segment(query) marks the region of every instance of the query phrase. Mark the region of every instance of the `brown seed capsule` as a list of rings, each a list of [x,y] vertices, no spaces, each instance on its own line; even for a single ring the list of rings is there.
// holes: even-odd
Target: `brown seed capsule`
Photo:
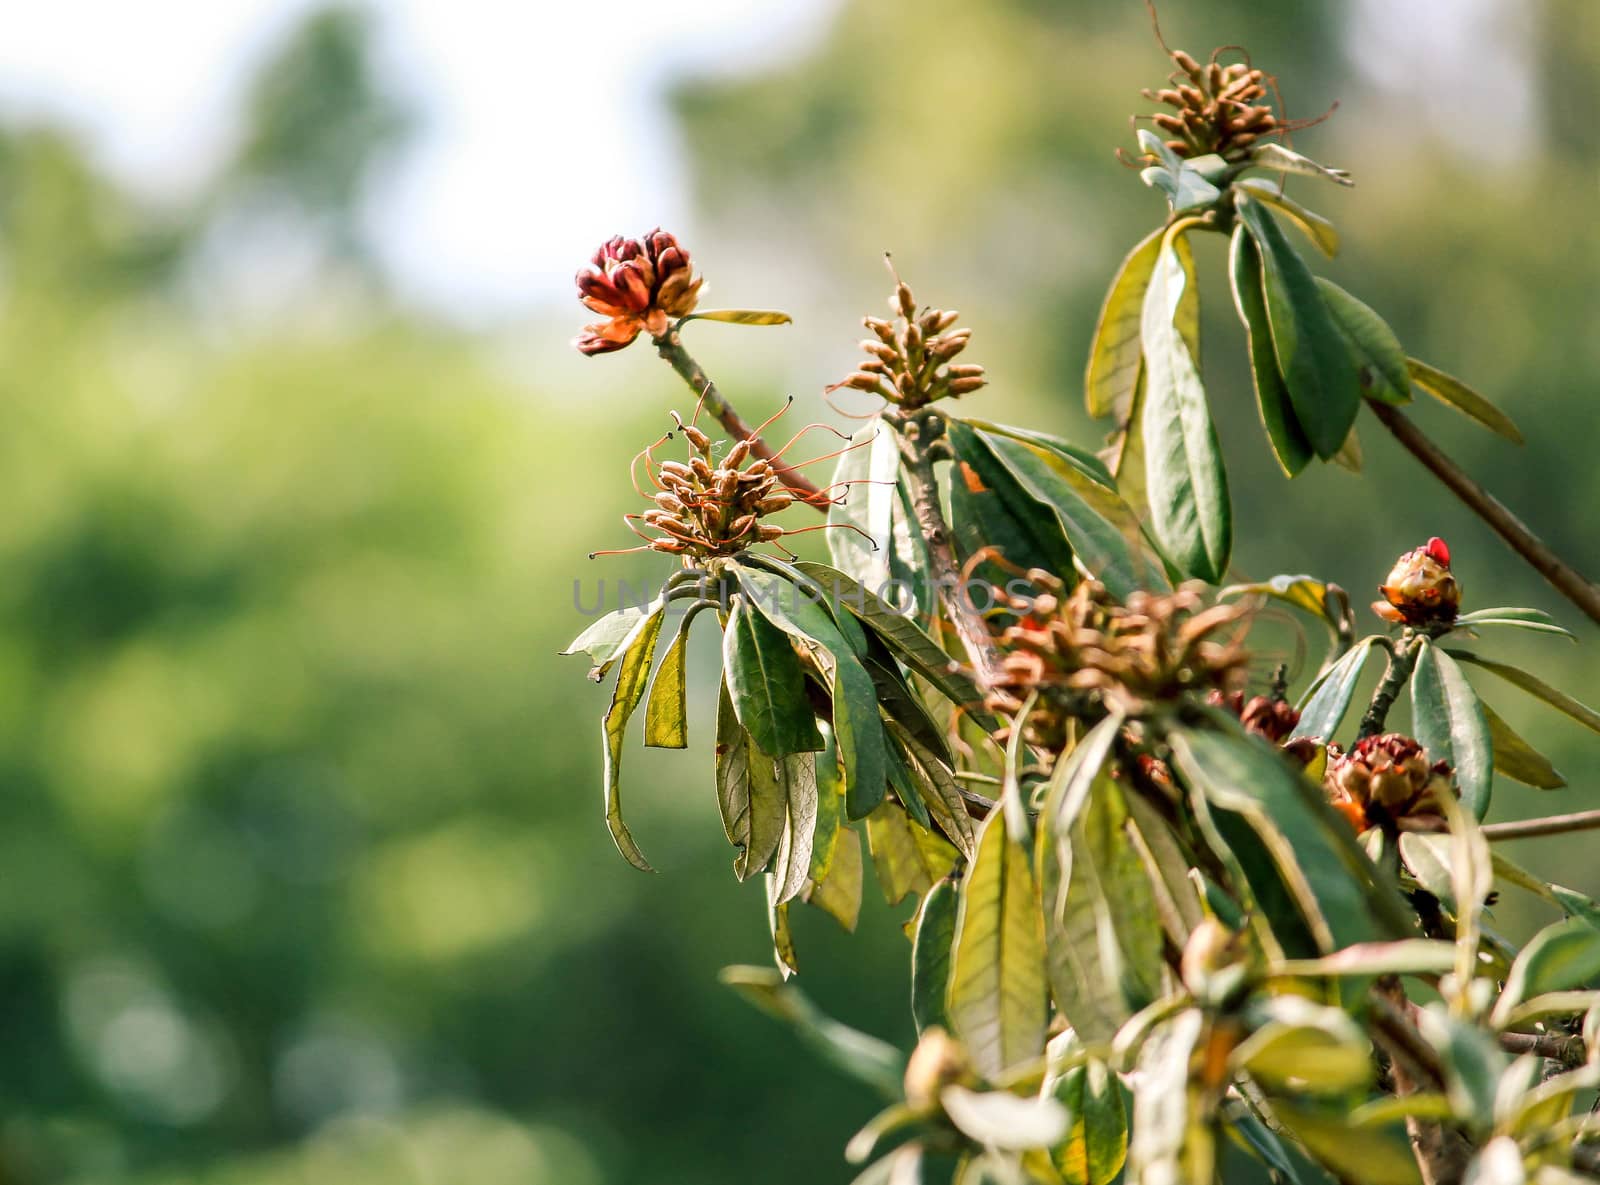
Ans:
[[[947,310],[940,313],[931,332],[936,333],[942,333],[954,325],[959,318],[959,312],[951,310]]]
[[[747,514],[734,519],[729,525],[725,537],[731,541],[740,538],[757,526],[757,516],[753,514]]]
[[[737,489],[739,474],[738,470],[731,468],[724,468],[716,471],[716,476],[713,485],[713,496],[719,502],[725,503],[734,498]]]
[[[880,383],[880,376],[859,371],[853,373],[846,378],[842,385],[846,387],[872,393],[879,393]]]
[[[885,320],[868,316],[863,318],[863,324],[886,344],[892,346],[894,342],[894,333],[892,324]]]
[[[743,465],[748,458],[752,447],[751,440],[747,438],[736,443],[729,452],[724,462],[726,466],[737,468]]]
[[[862,350],[877,359],[887,363],[893,363],[898,357],[898,353],[893,347],[869,339],[860,341],[860,346]]]
[[[710,439],[704,432],[691,425],[682,425],[680,429],[687,440],[702,453],[709,456],[710,450]]]
[[[774,525],[761,525],[757,527],[757,537],[759,542],[770,542],[779,538],[785,533],[784,528]]]
[[[878,375],[887,375],[889,371],[889,364],[877,358],[870,358],[860,364],[863,372]]]
[[[909,357],[915,358],[922,352],[924,345],[924,337],[919,325],[912,323],[907,325],[905,333],[906,352]]]
[[[1154,125],[1166,131],[1174,133],[1182,133],[1184,129],[1184,120],[1176,116],[1169,115],[1162,113],[1156,113],[1151,117]]]
[[[789,494],[778,494],[770,497],[764,498],[757,502],[755,506],[756,513],[764,515],[778,512],[788,508],[795,499]]]
[[[684,502],[672,493],[663,491],[655,495],[654,500],[658,507],[667,512],[681,515],[686,509]]]
[[[1172,60],[1184,71],[1196,79],[1201,73],[1201,67],[1195,59],[1183,51],[1179,50],[1171,53]]]
[[[899,314],[909,320],[916,315],[916,304],[911,289],[903,281],[896,285],[895,298],[892,307],[897,307]]]
[[[705,460],[699,457],[693,457],[689,464],[694,476],[702,485],[710,486],[714,479],[712,470]]]
[[[948,385],[951,396],[958,396],[978,390],[986,385],[986,379],[979,377],[956,379]]]
[[[957,379],[981,377],[985,374],[984,366],[972,364],[964,364],[962,365],[952,365],[946,369],[947,376],[952,379]]]

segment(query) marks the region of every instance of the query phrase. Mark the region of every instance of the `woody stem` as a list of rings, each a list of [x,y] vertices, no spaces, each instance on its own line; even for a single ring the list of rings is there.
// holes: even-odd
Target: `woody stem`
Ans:
[[[794,467],[780,460],[774,460],[774,452],[769,445],[752,431],[718,389],[699,364],[684,348],[678,329],[673,327],[653,339],[659,354],[687,384],[704,406],[737,441],[749,440],[753,456],[771,461],[774,476],[803,500],[820,511],[825,511],[832,500]]]
[[[1481,830],[1487,840],[1503,840],[1536,837],[1600,829],[1600,809],[1529,820],[1515,821],[1484,825]]]
[[[1389,712],[1413,671],[1421,641],[1420,637],[1414,638],[1408,631],[1397,645],[1390,644],[1386,672],[1360,722],[1357,740],[1382,733]]]
[[[1396,407],[1368,398],[1368,405],[1380,421],[1400,443],[1554,587],[1593,620],[1600,624],[1600,587],[1575,570],[1523,524],[1508,508],[1468,475]]]

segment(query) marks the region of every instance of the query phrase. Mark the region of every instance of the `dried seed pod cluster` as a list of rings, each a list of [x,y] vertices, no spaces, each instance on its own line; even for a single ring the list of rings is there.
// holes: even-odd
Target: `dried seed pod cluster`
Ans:
[[[1373,612],[1388,622],[1412,626],[1449,625],[1455,621],[1460,603],[1460,587],[1450,569],[1450,551],[1442,539],[1434,536],[1423,546],[1401,556],[1379,589],[1386,600],[1372,604]]]
[[[1395,830],[1438,831],[1446,829],[1440,796],[1458,793],[1451,767],[1444,761],[1429,762],[1427,753],[1415,739],[1395,732],[1361,738],[1347,755],[1330,745],[1324,787],[1332,803],[1359,831],[1373,825],[1387,825]]]
[[[580,352],[590,355],[614,351],[629,345],[642,330],[658,336],[666,332],[673,320],[693,313],[703,281],[694,274],[689,254],[671,234],[657,228],[640,240],[616,236],[604,243],[575,278],[582,304],[606,319],[586,327],[574,344]]]
[[[939,399],[959,396],[976,391],[986,384],[982,366],[952,363],[970,343],[971,329],[955,328],[958,312],[930,308],[919,313],[910,286],[898,281],[889,302],[893,319],[865,317],[863,323],[873,336],[860,343],[868,357],[855,372],[827,389],[849,388],[877,395],[909,411]]]
[[[1299,722],[1300,712],[1285,700],[1262,695],[1255,695],[1247,700],[1242,691],[1225,692],[1213,689],[1206,697],[1208,704],[1222,708],[1238,718],[1246,731],[1260,736],[1278,745],[1286,740]]]
[[[1264,72],[1245,63],[1220,64],[1215,57],[1204,66],[1182,50],[1170,53],[1179,68],[1169,79],[1171,86],[1154,91],[1145,88],[1143,96],[1174,108],[1176,114],[1158,113],[1152,117],[1155,126],[1168,137],[1166,144],[1178,156],[1188,158],[1217,154],[1230,161],[1243,160],[1259,139],[1283,131],[1283,124],[1266,101],[1268,79]]]
[[[1013,717],[1035,690],[1040,694],[1027,720],[1019,723],[1029,744],[1057,754],[1065,747],[1069,720],[1097,721],[1111,709],[1133,716],[1189,695],[1232,691],[1245,679],[1248,656],[1240,641],[1248,610],[1239,603],[1206,606],[1196,587],[1186,586],[1167,594],[1137,592],[1119,604],[1098,581],[1084,580],[1067,596],[1061,580],[1034,569],[1026,575],[1038,591],[1033,597],[1002,593],[997,599],[1018,618],[997,636],[1003,655],[999,672],[986,689],[986,707],[997,713]]]

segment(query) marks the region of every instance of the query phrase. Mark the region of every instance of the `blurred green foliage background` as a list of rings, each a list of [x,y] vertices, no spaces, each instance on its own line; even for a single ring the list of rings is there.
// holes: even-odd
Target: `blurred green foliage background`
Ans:
[[[618,580],[660,579],[660,564],[584,560],[589,549],[625,545],[626,459],[690,399],[645,348],[585,362],[566,347],[584,315],[575,303],[521,325],[469,335],[395,300],[362,230],[361,203],[405,141],[415,113],[374,81],[370,18],[342,8],[312,18],[251,90],[240,149],[188,208],[149,210],[105,177],[67,132],[0,119],[0,530],[0,1182],[350,1184],[847,1181],[840,1149],[873,1101],[715,983],[718,966],[768,958],[760,887],[733,883],[710,789],[706,678],[689,753],[629,752],[629,819],[661,876],[638,875],[615,857],[600,820],[599,724],[607,695],[557,652]],[[695,326],[689,343],[736,402],[758,418],[795,392],[794,426],[825,412],[815,393],[850,369],[860,313],[881,307],[886,247],[924,300],[963,309],[991,378],[983,413],[1099,443],[1082,410],[1080,375],[1092,320],[1115,263],[1164,208],[1111,154],[1167,67],[1138,2],[850,0],[822,49],[761,76],[681,81],[672,98],[704,230],[689,244],[721,303],[791,308],[793,330]],[[1523,79],[1447,59],[1428,93],[1376,81],[1349,5],[1205,0],[1167,13],[1167,40],[1196,52],[1238,42],[1280,77],[1293,115],[1341,109],[1297,143],[1358,176],[1354,191],[1295,190],[1344,229],[1346,252],[1325,271],[1377,307],[1414,352],[1472,380],[1518,418],[1529,439],[1520,451],[1432,406],[1417,418],[1580,568],[1600,573],[1600,478],[1592,461],[1600,367],[1600,18],[1588,0],[1510,5],[1535,52]],[[1207,290],[1207,372],[1234,481],[1241,575],[1312,571],[1366,598],[1395,555],[1434,533],[1450,539],[1470,604],[1540,604],[1582,634],[1583,646],[1497,638],[1490,646],[1593,702],[1596,634],[1369,423],[1363,480],[1327,467],[1285,484],[1262,448],[1232,309],[1219,284]],[[871,904],[853,937],[810,915],[797,920],[806,988],[836,1015],[900,1043],[910,1039],[901,917]],[[1494,818],[1593,806],[1593,740],[1509,690],[1488,689],[1501,715],[1552,753],[1573,789],[1547,796],[1502,783]],[[221,312],[205,261],[234,244],[289,242],[310,251],[310,276],[282,306],[242,320]],[[1578,836],[1513,852],[1577,888],[1600,893],[1592,840]],[[1515,934],[1539,915],[1508,899],[1497,921]]]

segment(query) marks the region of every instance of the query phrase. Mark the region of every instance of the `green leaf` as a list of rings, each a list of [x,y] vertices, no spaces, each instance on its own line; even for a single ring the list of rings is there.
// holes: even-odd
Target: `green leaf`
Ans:
[[[1402,1127],[1354,1127],[1349,1123],[1347,1111],[1342,1108],[1332,1113],[1278,1099],[1273,1101],[1272,1110],[1275,1117],[1315,1160],[1330,1169],[1341,1179],[1366,1185],[1422,1185],[1422,1178]]]
[[[864,887],[864,869],[859,836],[853,827],[842,826],[825,879],[812,882],[803,893],[804,900],[831,916],[846,932],[854,932],[859,917]]]
[[[993,810],[980,829],[976,858],[960,888],[947,1009],[957,1034],[962,1038],[978,1071],[992,1082],[1043,1054],[1047,1019],[1043,931],[1027,848],[1009,836],[1003,811]]]
[[[625,606],[602,617],[590,625],[560,654],[564,656],[580,652],[588,653],[593,664],[588,677],[595,682],[601,681],[617,657],[641,628],[647,617],[647,612],[635,606]]]
[[[1069,482],[1052,470],[1036,446],[979,430],[976,434],[1028,495],[1054,515],[1059,527],[1082,565],[1116,597],[1125,598],[1143,583],[1122,533],[1078,494]]]
[[[827,521],[840,529],[826,531],[830,554],[835,566],[873,590],[881,590],[890,578],[894,551],[893,518],[900,467],[900,456],[894,433],[876,418],[851,438],[851,446],[841,453],[830,485],[843,492],[828,508]]]
[[[863,818],[882,800],[887,784],[888,756],[873,681],[829,613],[813,597],[823,594],[815,585],[805,589],[767,571],[740,565],[735,570],[740,586],[761,615],[773,625],[815,653],[819,648],[830,660],[827,673],[832,687],[833,726],[846,787],[848,817]]]
[[[775,765],[783,774],[785,817],[779,845],[774,858],[773,878],[776,904],[783,905],[800,894],[809,878],[818,811],[818,789],[815,768],[815,756],[811,754],[794,754]]]
[[[1527,1185],[1527,1175],[1524,1168],[1522,1153],[1515,1140],[1507,1136],[1502,1136],[1492,1140],[1482,1148],[1467,1167],[1462,1185]]]
[[[1343,1094],[1368,1087],[1373,1075],[1371,1045],[1362,1030],[1344,1011],[1287,994],[1263,999],[1251,1008],[1250,1021],[1254,1030],[1232,1051],[1230,1064],[1250,1074],[1269,1093]]]
[[[1373,639],[1367,638],[1358,642],[1314,683],[1302,700],[1300,719],[1292,734],[1294,738],[1313,737],[1326,741],[1332,740],[1347,711],[1373,645]]]
[[[1280,600],[1316,617],[1336,631],[1342,623],[1344,614],[1348,607],[1348,599],[1342,590],[1310,575],[1285,575],[1274,576],[1269,581],[1236,584],[1228,586],[1219,591],[1219,599],[1228,599],[1239,596],[1258,595]]]
[[[1532,787],[1543,789],[1558,789],[1567,785],[1566,780],[1545,755],[1535,749],[1516,733],[1487,703],[1479,702],[1487,724],[1493,757],[1493,766],[1496,771]]]
[[[1261,251],[1267,312],[1276,357],[1296,417],[1315,453],[1324,459],[1332,458],[1344,445],[1360,408],[1361,388],[1356,369],[1312,275],[1269,213],[1259,203],[1241,196],[1237,211]]]
[[[659,606],[644,619],[630,636],[622,655],[617,683],[603,723],[605,746],[604,785],[605,818],[609,832],[619,852],[634,866],[644,871],[653,871],[632,837],[622,817],[620,770],[627,723],[644,694],[657,640],[661,631],[664,609]]]
[[[1454,947],[1448,942],[1423,939],[1404,939],[1386,942],[1358,943],[1333,954],[1314,959],[1285,961],[1271,968],[1271,974],[1297,977],[1398,975],[1403,974],[1442,974],[1453,969],[1455,957]]]
[[[772,866],[789,827],[789,796],[791,781],[808,780],[814,788],[814,757],[809,754],[793,754],[779,758],[763,752],[752,740],[747,751],[749,792],[746,843],[734,862],[735,875],[741,881]]]
[[[1444,760],[1453,767],[1464,806],[1481,821],[1489,805],[1493,771],[1493,754],[1488,723],[1478,697],[1453,659],[1430,642],[1423,642],[1410,681],[1414,733],[1432,761]]]
[[[1457,1120],[1482,1130],[1492,1125],[1496,1087],[1510,1060],[1496,1046],[1493,1036],[1477,1025],[1453,1016],[1439,1003],[1416,1010],[1417,1032],[1438,1051],[1445,1078],[1445,1087]]]
[[[845,1159],[852,1164],[862,1163],[874,1154],[879,1144],[889,1136],[925,1125],[928,1117],[926,1110],[903,1103],[894,1103],[877,1114],[852,1137],[845,1147]],[[853,1185],[900,1185],[895,1179],[895,1163],[902,1149],[912,1145],[904,1145],[879,1160],[857,1177]]]
[[[1339,286],[1324,278],[1316,277],[1325,304],[1349,347],[1364,396],[1395,405],[1411,403],[1411,380],[1405,352],[1391,328],[1374,310]]]
[[[909,894],[924,894],[939,880],[946,876],[959,858],[959,853],[947,842],[915,823],[898,803],[886,800],[865,820],[868,843],[880,887],[889,906],[896,905]]]
[[[1115,415],[1118,423],[1126,423],[1132,409],[1142,358],[1140,325],[1143,300],[1161,248],[1165,228],[1158,229],[1141,241],[1124,259],[1108,291],[1091,340],[1085,384],[1087,412],[1092,418]]]
[[[778,971],[761,967],[735,966],[722,969],[718,979],[760,1010],[791,1025],[802,1039],[834,1067],[878,1090],[887,1099],[899,1099],[906,1060],[892,1045],[843,1025],[825,1016],[795,984],[787,983]]]
[[[1343,820],[1334,815],[1319,790],[1286,763],[1280,753],[1242,732],[1182,729],[1169,734],[1176,768],[1187,783],[1199,789],[1212,806],[1239,814],[1263,843],[1318,945],[1326,953],[1359,942],[1404,936],[1412,927],[1395,891],[1379,879]]]
[[[1052,1146],[1067,1135],[1070,1118],[1065,1108],[1052,1097],[1021,1098],[1006,1091],[975,1091],[951,1084],[941,1091],[940,1100],[947,1115],[956,1128],[969,1138],[983,1145],[1008,1151],[1019,1151]]]
[[[1252,197],[1272,206],[1284,214],[1330,258],[1337,255],[1340,244],[1339,234],[1333,223],[1324,217],[1309,210],[1281,192],[1280,183],[1258,178],[1247,178],[1236,182],[1235,186],[1246,190]]]
[[[981,703],[983,694],[967,675],[959,669],[959,664],[913,621],[895,610],[851,578],[825,565],[800,560],[794,567],[819,585],[836,605],[841,605],[881,637],[898,659],[928,681],[955,704],[971,707]]]
[[[895,726],[897,738],[901,741],[917,775],[915,788],[942,834],[952,842],[965,858],[971,860],[975,847],[975,831],[962,794],[951,770],[944,761],[914,737]]]
[[[1480,667],[1515,685],[1594,731],[1600,732],[1600,713],[1544,682],[1530,673],[1511,665],[1487,659],[1469,652],[1448,648],[1447,653],[1458,659]]]
[[[1074,472],[1111,494],[1117,492],[1115,479],[1099,456],[1061,437],[1038,431],[994,422],[971,416],[956,417],[971,427],[992,436],[1005,437],[1031,446],[1043,452],[1058,472]]]
[[[1151,279],[1143,307],[1141,326],[1146,376],[1141,429],[1146,450],[1146,481],[1152,529],[1165,554],[1186,574],[1217,584],[1226,572],[1232,544],[1232,523],[1225,472],[1197,363],[1174,322],[1188,279],[1176,249],[1164,248]]]
[[[1600,931],[1582,918],[1569,918],[1540,930],[1515,959],[1503,990],[1490,1017],[1490,1023],[1502,1028],[1507,1022],[1511,1011],[1524,1001],[1536,996],[1586,987],[1600,974]]]
[[[780,882],[773,874],[769,873],[764,877],[770,934],[775,962],[780,973],[787,977],[798,973],[799,969],[789,916],[789,904],[779,900]]]
[[[1053,1156],[1055,1167],[1068,1185],[1112,1185],[1126,1162],[1129,1138],[1126,1092],[1116,1076],[1103,1061],[1091,1058],[1084,1064],[1068,1070],[1055,1084],[1051,1094],[1068,1109],[1071,1120],[1067,1136],[1056,1149]]]
[[[1411,380],[1415,385],[1442,402],[1454,408],[1501,436],[1517,444],[1525,443],[1523,436],[1509,416],[1460,380],[1415,358],[1409,358],[1407,362]]]
[[[925,895],[917,914],[913,944],[911,985],[912,1013],[919,1033],[934,1025],[949,1029],[947,999],[957,908],[957,895],[954,883],[942,878]]]
[[[844,787],[838,762],[836,744],[831,726],[818,722],[825,741],[824,748],[815,756],[814,767],[817,808],[808,879],[815,884],[823,882],[829,874],[840,833],[844,829]]]
[[[719,697],[715,751],[715,781],[721,818],[728,841],[743,852],[750,844],[750,807],[751,787],[749,762],[750,746],[748,736],[738,722],[726,684],[722,682],[719,686]]]
[[[647,747],[682,749],[687,747],[687,701],[685,661],[687,640],[692,617],[685,616],[657,670],[646,705],[644,742]]]
[[[1475,628],[1482,625],[1502,625],[1519,627],[1539,632],[1557,633],[1576,641],[1576,636],[1556,622],[1548,613],[1534,608],[1508,607],[1496,607],[1476,610],[1459,616],[1454,623],[1455,628]]]
[[[1140,129],[1137,134],[1139,141],[1145,152],[1161,160],[1163,165],[1148,167],[1140,173],[1145,184],[1162,190],[1167,196],[1173,213],[1212,205],[1220,199],[1222,192],[1197,169],[1193,163],[1178,156],[1170,150],[1160,138],[1147,129]]]
[[[1421,886],[1439,900],[1449,912],[1456,913],[1456,895],[1452,859],[1452,842],[1449,836],[1407,832],[1400,835],[1398,843],[1400,855],[1407,869]]]
[[[1274,141],[1266,141],[1257,144],[1251,154],[1251,165],[1284,173],[1311,176],[1333,181],[1337,184],[1348,187],[1354,184],[1347,171],[1325,166]]]
[[[773,757],[821,749],[824,744],[805,694],[805,677],[802,664],[782,632],[777,629],[743,597],[734,598],[723,636],[724,671],[736,716],[756,746]]]
[[[783,325],[792,323],[792,317],[784,312],[772,310],[737,309],[715,309],[695,312],[681,319],[683,321],[701,320],[744,325],[766,326]]]
[[[1232,237],[1230,256],[1230,273],[1235,306],[1247,331],[1249,356],[1260,417],[1274,455],[1285,474],[1292,478],[1303,470],[1315,454],[1293,410],[1290,394],[1281,374],[1274,349],[1263,285],[1260,251],[1241,222]]]
[[[1020,568],[1041,567],[1054,572],[1072,572],[1074,551],[1058,518],[1045,512],[1045,507],[1005,465],[976,430],[960,420],[947,421],[947,430],[956,465],[951,477],[952,529],[959,554],[965,558],[986,547],[997,547],[1006,561]]]
[[[1199,1048],[1204,1030],[1204,1015],[1192,1007],[1157,1026],[1146,1039],[1138,1060],[1139,1080],[1134,1096],[1133,1123],[1126,1170],[1130,1182],[1169,1182],[1173,1185],[1212,1185],[1216,1152],[1213,1130],[1198,1106],[1197,1092],[1190,1087],[1190,1065]]]

